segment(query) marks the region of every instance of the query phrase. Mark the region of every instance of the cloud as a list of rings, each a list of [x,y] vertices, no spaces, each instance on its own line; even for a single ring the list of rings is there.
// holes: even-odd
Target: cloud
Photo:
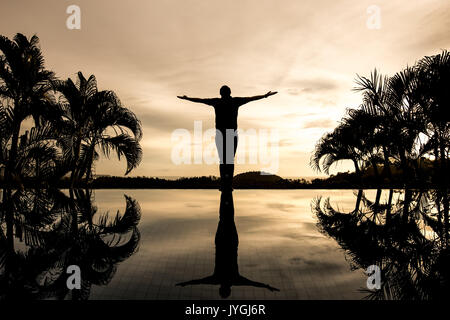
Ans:
[[[281,139],[278,144],[280,148],[281,147],[287,147],[291,146],[295,144],[292,139]]]
[[[175,96],[181,94],[203,97],[217,96],[220,85],[229,84],[235,96],[260,94],[272,89],[281,92],[277,96],[245,107],[240,112],[239,127],[243,129],[277,129],[280,134],[280,168],[288,175],[304,173],[313,175],[308,165],[309,155],[302,154],[306,150],[311,150],[322,133],[320,129],[332,129],[344,114],[346,107],[356,107],[360,102],[361,96],[351,91],[356,73],[366,75],[377,66],[384,73],[391,74],[427,55],[439,53],[440,49],[449,48],[450,2],[439,0],[419,0],[406,4],[402,1],[382,0],[376,1],[382,11],[382,29],[377,31],[366,28],[367,6],[372,2],[344,0],[338,2],[329,0],[304,1],[286,0],[281,6],[277,0],[249,0],[244,2],[202,1],[141,1],[130,6],[124,2],[101,0],[93,1],[77,0],[82,10],[82,31],[70,31],[65,26],[65,1],[47,0],[43,2],[3,0],[0,15],[0,31],[11,38],[17,31],[29,35],[37,33],[40,38],[47,66],[63,79],[81,69],[86,75],[95,74],[101,89],[113,89],[125,104],[135,112],[144,125],[144,162],[133,174],[151,175],[161,172],[179,174],[216,172],[216,166],[178,167],[170,163],[171,133],[178,128],[185,128],[192,132],[195,119],[203,121],[203,130],[214,127],[214,111],[208,107],[180,101]],[[97,167],[104,173],[122,174],[125,164],[105,161]],[[30,124],[24,123],[22,128],[28,128]]]
[[[179,109],[172,110],[166,109],[159,109],[153,108],[144,112],[139,112],[139,118],[143,124],[148,125],[151,129],[165,132],[169,134],[174,130],[181,128],[184,128],[191,131],[194,127],[194,121],[202,121],[203,130],[210,128],[209,123],[213,124],[214,114],[213,110],[208,110],[211,112],[205,112],[201,115],[194,113],[190,110],[182,109],[184,106]]]
[[[296,208],[296,206],[291,204],[281,203],[268,203],[267,206],[268,208],[280,210],[285,212],[289,212],[292,209]]]
[[[336,121],[326,118],[322,118],[324,119],[318,119],[306,122],[302,127],[303,129],[318,128],[322,128],[326,129],[333,128],[336,126]]]
[[[296,270],[300,270],[304,272],[321,273],[331,274],[334,273],[341,273],[344,268],[346,267],[339,263],[331,261],[324,261],[320,259],[306,259],[302,257],[292,257],[289,261],[289,263],[296,266]]]
[[[330,79],[325,79],[317,78],[315,79],[301,79],[291,80],[286,83],[288,87],[287,90],[288,94],[296,96],[302,93],[317,93],[331,91],[335,90],[339,88],[338,84],[334,81]]]

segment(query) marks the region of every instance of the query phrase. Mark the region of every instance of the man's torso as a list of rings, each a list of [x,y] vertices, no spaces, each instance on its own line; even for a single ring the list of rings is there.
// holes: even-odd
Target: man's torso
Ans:
[[[240,107],[241,103],[238,98],[222,99],[218,98],[214,100],[213,106],[215,110],[215,120],[216,128],[220,130],[231,129],[237,129],[237,123],[239,105]]]

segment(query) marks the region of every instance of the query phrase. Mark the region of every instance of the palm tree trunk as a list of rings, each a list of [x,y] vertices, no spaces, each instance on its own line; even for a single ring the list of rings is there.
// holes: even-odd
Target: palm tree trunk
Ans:
[[[85,181],[87,186],[92,175],[92,171],[93,161],[95,149],[96,141],[94,140],[90,146],[89,155],[87,166],[86,177]]]
[[[390,183],[391,181],[392,183],[392,175],[391,171],[389,158],[389,154],[385,145],[384,147],[383,145],[382,150],[383,148],[384,166],[384,171],[383,169],[384,174],[388,177]]]
[[[362,187],[362,180],[361,171],[359,167],[358,163],[356,159],[352,159],[353,162],[355,167],[355,173],[358,178],[359,181],[358,182],[360,187]]]
[[[12,261],[14,254],[14,214],[13,209],[11,187],[12,189],[14,167],[16,163],[18,144],[18,140],[20,129],[20,122],[14,125],[10,152],[9,157],[5,170],[5,176],[6,182],[5,187],[3,190],[3,202],[5,206],[6,234],[7,253],[6,260],[7,258],[6,264],[7,268],[12,267]]]
[[[440,152],[441,168],[441,172],[439,176],[440,176],[442,180],[441,181],[442,186],[446,188],[447,180],[447,170],[446,165],[447,159],[445,149],[445,145],[443,140],[441,138],[440,145]]]
[[[391,211],[392,203],[393,193],[393,189],[390,189],[389,192],[388,204],[386,212],[386,225],[390,225],[389,224],[391,220]]]
[[[438,144],[435,144],[434,149],[434,159],[433,166],[434,170],[433,181],[435,183],[440,183],[439,178],[440,180],[439,167],[439,160],[438,162],[439,156],[439,149],[437,145]]]
[[[357,200],[355,206],[354,212],[357,213],[359,210],[360,205],[363,193],[363,189],[359,189],[357,197]]]
[[[404,150],[400,150],[399,155],[400,155],[401,165],[403,172],[403,179],[405,183],[407,183],[409,179],[409,168],[407,164],[406,157]]]
[[[446,238],[445,240],[446,244],[448,244],[448,240],[449,234],[448,235],[449,229],[449,205],[448,190],[446,187],[443,191],[443,204],[444,212],[443,210],[444,228],[444,234]]]
[[[444,229],[444,234],[446,237],[445,241],[447,245],[449,226],[449,207],[448,190],[447,160],[445,147],[445,143],[442,138],[440,141],[440,153],[441,167],[441,171],[439,175],[442,178],[441,183],[443,191],[442,194],[443,205],[444,211],[443,209]]]
[[[382,189],[380,188],[377,189],[376,197],[374,205],[377,207],[379,206],[380,199],[381,197]]]
[[[18,145],[18,141],[20,130],[20,123],[18,123],[14,125],[10,151],[9,156],[5,170],[6,183],[8,187],[12,187],[13,179],[14,168],[16,164],[17,159]]]
[[[377,182],[380,182],[378,169],[376,161],[373,159],[371,159],[371,163],[373,167],[374,171],[374,174]]]
[[[355,173],[358,175],[360,175],[360,169],[358,163],[356,159],[352,159],[353,162],[355,167]]]
[[[81,138],[77,138],[76,144],[74,152],[74,157],[72,167],[72,169],[70,181],[70,189],[72,189],[74,188],[75,178],[76,178],[78,173],[77,168],[77,164],[79,159],[79,155],[81,147]]]
[[[403,212],[403,220],[406,222],[408,220],[409,212],[409,208],[412,198],[412,190],[410,189],[405,189],[405,194]]]
[[[5,208],[6,232],[6,250],[5,265],[6,271],[5,269],[7,275],[11,273],[14,269],[13,262],[15,249],[14,251],[14,215],[12,202],[11,197],[11,189],[5,188],[3,191],[3,203]]]
[[[75,198],[74,194],[74,190],[72,187],[70,190],[69,188],[70,201],[71,215],[72,213],[71,229],[72,237],[75,238],[79,237],[78,236],[78,215]]]

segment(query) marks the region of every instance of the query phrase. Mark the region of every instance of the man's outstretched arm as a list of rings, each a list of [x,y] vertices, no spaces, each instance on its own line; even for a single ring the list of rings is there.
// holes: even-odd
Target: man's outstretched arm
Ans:
[[[252,101],[258,100],[269,97],[270,96],[277,94],[277,92],[274,92],[270,91],[263,95],[259,95],[250,97],[239,97],[234,99],[238,99],[238,100],[241,106],[242,105]]]
[[[176,286],[181,286],[183,287],[189,285],[208,284],[215,284],[217,283],[217,279],[213,276],[209,276],[209,277],[188,281],[187,282],[177,283]]]
[[[249,279],[242,276],[239,276],[238,280],[234,283],[233,284],[233,285],[240,286],[250,286],[262,288],[265,288],[271,291],[280,291],[279,289],[272,287],[268,284],[266,284],[259,282],[253,281]]]
[[[213,98],[194,98],[188,97],[185,95],[181,96],[176,96],[180,99],[187,100],[192,102],[201,103],[209,105],[213,105],[215,99]]]

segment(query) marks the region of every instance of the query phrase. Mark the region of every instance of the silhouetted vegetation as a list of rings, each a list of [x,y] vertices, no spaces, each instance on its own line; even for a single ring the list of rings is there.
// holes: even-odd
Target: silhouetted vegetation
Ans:
[[[9,202],[10,206],[3,202],[0,206],[0,299],[63,299],[84,300],[89,298],[92,285],[107,285],[113,277],[119,263],[127,259],[137,251],[140,239],[140,234],[137,228],[141,216],[139,204],[132,198],[125,196],[126,208],[124,213],[111,216],[106,213],[99,213],[93,202],[91,191],[76,189],[70,197],[59,191],[52,189],[27,189],[14,192]],[[69,265],[79,266],[83,273],[80,290],[69,290],[66,283],[68,275],[66,271]],[[12,209],[10,213],[4,211]]]
[[[390,181],[384,181],[380,182],[374,174],[372,168],[368,168],[362,171],[360,175],[355,175],[355,173],[340,173],[332,175],[327,178],[317,178],[310,181],[302,178],[296,179],[288,179],[275,175],[263,175],[258,171],[248,172],[239,174],[234,177],[232,186],[236,189],[337,189],[371,188],[373,189],[384,188],[403,188],[402,172],[397,172],[396,168],[392,166],[392,177]],[[215,176],[187,177],[181,177],[177,179],[168,179],[152,177],[128,177],[106,176],[99,176],[92,179],[87,183],[83,181],[79,183],[79,187],[98,189],[145,189],[149,188],[172,189],[216,189],[220,187],[220,178]],[[413,183],[409,185],[419,188],[432,188],[434,185],[429,178]],[[52,184],[60,188],[70,188],[70,177],[65,177]],[[430,178],[434,169],[432,162],[429,162],[427,167],[424,167],[424,173]],[[33,181],[24,181],[25,186],[34,186]]]
[[[199,189],[217,189],[222,185],[219,177],[212,176],[192,177],[183,177],[173,180],[149,177],[126,177],[104,176],[95,177],[92,182],[86,185],[81,182],[80,186],[97,189],[108,188],[120,188],[143,189],[149,188]],[[311,183],[304,179],[284,179],[275,175],[263,175],[258,171],[254,172],[249,172],[236,175],[233,180],[233,188],[239,188],[243,189],[248,188],[262,189],[267,188],[279,189],[290,188],[302,188],[313,187]],[[69,188],[70,184],[70,178],[65,178],[57,182],[58,188]]]
[[[360,290],[367,293],[366,299],[383,300],[437,300],[448,301],[450,285],[449,216],[444,204],[448,201],[448,192],[444,190],[394,190],[390,189],[387,203],[380,203],[378,193],[375,202],[367,200],[362,189],[358,193],[355,208],[352,212],[339,212],[331,206],[329,199],[322,201],[320,197],[312,202],[312,209],[318,219],[318,227],[321,232],[335,239],[345,252],[352,270],[365,270],[372,265],[379,266],[381,275],[381,289],[372,289],[363,288]]]
[[[69,265],[77,265],[83,269],[82,288],[71,293],[72,299],[88,299],[91,284],[104,285],[110,281],[115,272],[117,263],[124,260],[136,251],[139,240],[139,233],[136,227],[140,218],[140,212],[137,202],[126,196],[127,206],[126,212],[110,220],[106,214],[94,220],[97,210],[92,203],[90,190],[74,189],[81,184],[86,185],[92,180],[95,162],[101,153],[108,157],[112,151],[127,161],[126,175],[140,164],[142,152],[139,142],[142,136],[141,124],[133,112],[122,106],[114,92],[109,90],[99,91],[93,74],[87,80],[81,72],[77,72],[77,80],[58,80],[53,71],[46,70],[37,35],[28,38],[19,33],[12,40],[0,35],[0,181],[2,189],[0,208],[0,298],[40,299],[49,298],[65,298],[70,292],[66,284],[66,270]],[[67,182],[70,192],[66,195],[54,189]],[[25,250],[16,250],[16,241],[24,242]],[[27,119],[34,124],[28,129],[24,124]],[[129,239],[121,242],[121,235],[126,235]]]
[[[95,76],[91,75],[87,80],[80,71],[75,82],[70,79],[58,80],[53,72],[45,68],[43,55],[39,46],[38,36],[28,38],[19,33],[12,40],[0,35],[0,173],[4,185],[12,187],[23,187],[25,181],[34,185],[48,186],[53,184],[65,175],[70,175],[70,187],[75,187],[84,179],[85,183],[92,179],[94,163],[99,157],[99,152],[109,157],[111,152],[117,153],[118,157],[125,157],[127,164],[126,175],[139,164],[142,157],[142,150],[139,144],[142,134],[141,124],[133,112],[123,106],[114,92],[109,90],[98,91]],[[26,119],[32,119],[34,126],[28,129],[22,126]]]
[[[363,182],[366,177],[360,173],[371,166],[374,175],[379,183],[392,181],[394,169],[396,172],[395,181],[410,185],[426,182],[436,185],[447,185],[449,177],[448,166],[448,158],[450,135],[449,117],[450,95],[448,88],[450,84],[450,53],[444,50],[441,54],[423,58],[414,65],[403,70],[391,77],[383,76],[375,70],[369,78],[358,76],[355,90],[363,92],[363,102],[357,109],[347,109],[347,114],[333,132],[325,134],[317,144],[311,159],[311,167],[328,174],[330,166],[341,160],[352,160],[356,172]],[[428,168],[431,163],[434,169]]]

